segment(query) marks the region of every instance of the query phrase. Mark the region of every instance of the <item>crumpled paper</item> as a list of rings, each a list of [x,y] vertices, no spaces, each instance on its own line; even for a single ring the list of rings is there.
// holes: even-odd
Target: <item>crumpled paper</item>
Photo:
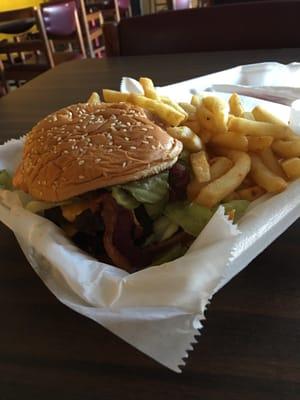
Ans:
[[[207,305],[213,294],[242,269],[290,225],[300,216],[300,181],[295,181],[281,194],[255,202],[236,228],[224,215],[223,207],[220,207],[184,257],[163,265],[149,268],[130,275],[126,271],[98,262],[74,246],[53,223],[24,209],[28,198],[19,196],[18,192],[0,191],[0,220],[14,232],[27,259],[44,283],[61,302],[76,311],[96,321],[141,351],[172,370],[179,372],[188,351],[196,340]],[[13,173],[21,156],[23,141],[13,140],[0,147],[0,169],[5,168]],[[287,107],[269,104],[269,108],[275,107],[281,116],[286,119]],[[176,95],[187,95],[181,83]],[[173,84],[170,91],[177,91]]]

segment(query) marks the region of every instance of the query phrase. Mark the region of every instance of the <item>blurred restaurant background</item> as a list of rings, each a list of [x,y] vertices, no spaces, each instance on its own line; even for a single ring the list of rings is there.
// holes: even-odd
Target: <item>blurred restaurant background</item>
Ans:
[[[186,51],[193,51],[206,50],[205,43],[209,50],[214,50],[214,35],[209,34],[202,45],[198,34],[187,39],[184,34],[185,28],[192,29],[191,24],[196,25],[196,33],[199,26],[198,20],[212,27],[219,17],[219,12],[203,14],[201,10],[217,9],[226,3],[242,3],[248,0],[106,0],[52,0],[48,1],[34,0],[0,0],[0,97],[4,95],[51,68],[68,61],[89,58],[100,58],[121,55],[138,55],[165,52],[164,43],[166,35],[173,36],[173,46],[168,38],[168,52],[180,52],[181,47]],[[237,45],[231,38],[228,29],[224,26],[228,40]],[[255,9],[249,7],[250,12],[255,19]],[[222,19],[226,20],[226,11],[222,12]],[[262,12],[269,13],[269,9],[262,7]],[[218,38],[218,43],[223,42]]]

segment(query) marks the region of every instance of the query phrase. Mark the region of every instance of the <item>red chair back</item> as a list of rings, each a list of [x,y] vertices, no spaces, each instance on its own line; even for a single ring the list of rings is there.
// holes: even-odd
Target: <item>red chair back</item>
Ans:
[[[74,1],[69,1],[64,3],[47,3],[42,5],[42,11],[44,22],[49,39],[52,39],[56,37],[69,36],[73,35],[76,31],[76,16],[75,18],[76,5]]]

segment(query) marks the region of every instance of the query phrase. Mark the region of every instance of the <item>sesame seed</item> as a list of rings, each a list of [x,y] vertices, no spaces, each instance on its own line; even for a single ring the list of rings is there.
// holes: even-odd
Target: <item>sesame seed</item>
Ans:
[[[111,146],[112,144],[113,146],[113,142],[111,141],[107,144]]]
[[[125,160],[122,165],[122,168],[125,168],[127,164]]]
[[[147,139],[153,139],[153,136],[146,136]]]
[[[130,137],[125,136],[124,139],[127,141],[131,140],[128,138]]]
[[[131,149],[135,150],[137,148],[134,146],[130,146],[130,150]]]
[[[80,160],[78,163],[78,165],[82,165],[86,162],[84,160]]]
[[[114,150],[110,148],[106,151],[108,152],[112,152]]]
[[[101,160],[102,159],[98,158],[94,161],[97,163],[99,163]]]
[[[153,150],[156,149],[156,148],[153,144],[151,147]]]
[[[79,179],[84,179],[85,177],[83,175],[79,175]]]
[[[148,129],[146,128],[141,128],[141,130],[146,132]]]
[[[147,144],[149,144],[149,142],[145,140],[143,140],[142,143]]]
[[[68,150],[63,150],[65,151],[62,153],[67,154],[70,152]]]

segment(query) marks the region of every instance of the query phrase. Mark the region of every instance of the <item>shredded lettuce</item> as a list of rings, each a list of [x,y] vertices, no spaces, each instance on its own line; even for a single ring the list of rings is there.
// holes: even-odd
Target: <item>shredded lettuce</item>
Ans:
[[[156,241],[162,241],[167,239],[171,237],[175,233],[176,233],[179,228],[179,226],[171,221],[168,217],[164,216],[162,216],[154,222],[153,226],[153,230],[155,237]]]
[[[12,177],[11,176],[7,171],[8,170],[0,170],[0,189],[4,189],[11,190],[13,189],[12,181]]]
[[[153,204],[149,204],[145,203],[144,206],[147,213],[152,220],[154,220],[157,218],[162,215],[168,199],[167,200],[167,197],[158,202]]]
[[[153,204],[157,203],[168,197],[169,188],[168,179],[168,171],[165,171],[157,175],[137,181],[129,183],[124,185],[120,185],[121,188],[127,191],[138,201],[142,203]]]
[[[26,210],[31,211],[31,212],[36,214],[41,213],[46,210],[60,206],[66,205],[71,203],[71,200],[66,201],[57,203],[53,203],[40,201],[32,200],[27,203],[25,207]]]
[[[178,244],[169,249],[159,256],[153,261],[152,265],[157,265],[164,264],[164,263],[172,261],[184,255],[187,250],[187,247],[180,245],[182,244]]]
[[[227,214],[234,210],[234,217],[233,222],[236,223],[245,213],[249,205],[249,201],[245,200],[232,200],[232,201],[225,203],[221,204],[223,205],[225,209],[225,213]]]
[[[172,222],[178,225],[186,232],[196,237],[200,233],[212,216],[213,214],[212,210],[195,203],[183,202],[174,202],[176,203],[171,203],[166,206],[164,213]]]
[[[112,189],[112,196],[116,201],[119,205],[130,210],[137,208],[140,204],[132,195],[123,189],[118,186],[114,186]]]

